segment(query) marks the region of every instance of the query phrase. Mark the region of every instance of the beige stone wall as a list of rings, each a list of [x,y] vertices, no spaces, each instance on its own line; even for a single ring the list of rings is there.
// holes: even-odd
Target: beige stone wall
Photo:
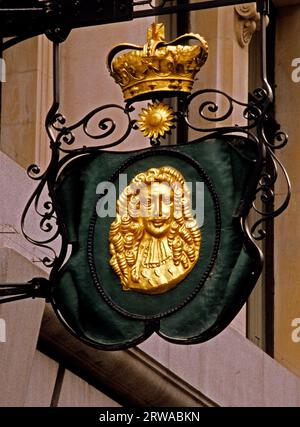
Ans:
[[[6,64],[6,82],[2,84],[1,123],[0,149],[24,168],[35,162],[45,168],[49,155],[44,149],[48,150],[46,133],[44,129],[44,122],[46,114],[51,104],[51,54],[50,43],[43,35],[25,41],[5,51],[4,56]]]
[[[37,57],[37,38],[33,38],[25,42],[21,45],[15,47],[8,51],[4,56],[7,66],[6,82],[2,86],[1,131],[1,150],[15,160],[24,167],[33,162],[35,157],[35,145],[36,105]]]
[[[210,341],[198,345],[190,346],[175,345],[165,342],[155,334],[139,347],[150,356],[187,382],[196,389],[200,390],[215,403],[223,407],[300,407],[300,379],[265,353],[230,325],[227,329]]]
[[[275,337],[275,358],[300,376],[300,342],[293,342],[292,337],[292,320],[300,317],[300,265],[299,261],[300,253],[300,218],[299,214],[300,198],[300,178],[299,174],[300,154],[299,142],[300,126],[300,82],[292,82],[292,71],[296,68],[291,66],[294,58],[300,58],[300,40],[299,36],[300,26],[300,5],[292,7],[286,7],[278,9],[276,49],[276,67],[275,72],[276,86],[276,119],[289,136],[289,143],[279,155],[290,176],[292,188],[292,198],[288,210],[275,221]],[[276,199],[279,204],[286,189],[284,181],[280,180],[276,188]]]

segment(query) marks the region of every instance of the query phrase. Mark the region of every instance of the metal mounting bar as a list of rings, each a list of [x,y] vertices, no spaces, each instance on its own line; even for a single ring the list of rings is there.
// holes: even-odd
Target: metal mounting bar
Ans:
[[[200,2],[188,3],[178,0],[176,5],[167,6],[170,0],[162,0],[158,6],[153,6],[153,0],[112,0],[108,1],[102,0],[26,0],[27,7],[24,6],[25,1],[15,0],[0,0],[0,37],[13,37],[3,43],[2,51],[22,41],[40,34],[45,34],[53,41],[63,42],[73,28],[84,27],[94,25],[101,25],[114,22],[130,21],[136,18],[139,18],[185,12],[221,7],[252,2],[252,0],[208,0]],[[268,0],[256,0],[258,13],[268,11]],[[139,9],[140,6],[148,6],[148,8]]]
[[[31,279],[28,283],[18,284],[0,284],[0,304],[11,302],[23,299],[32,298],[43,298],[47,300],[49,296],[50,290],[50,283],[47,279],[40,277]]]
[[[44,11],[44,8],[15,8],[17,9],[11,8],[1,8],[0,11],[0,13],[7,12],[40,12]]]
[[[23,36],[27,34],[30,38],[32,33],[43,34],[50,30],[57,28],[70,31],[73,28],[89,26],[129,20],[133,20],[133,5],[132,0],[42,0],[0,0],[0,37],[6,37]]]
[[[201,10],[220,7],[224,7],[232,5],[250,3],[254,2],[251,0],[209,0],[201,2],[192,3],[184,4],[180,4],[169,6],[164,5],[169,1],[163,1],[161,6],[155,7],[151,6],[151,0],[143,2],[134,2],[134,6],[141,4],[147,4],[150,6],[149,9],[134,11],[133,18],[139,18],[153,16],[169,14],[180,12],[184,12]]]

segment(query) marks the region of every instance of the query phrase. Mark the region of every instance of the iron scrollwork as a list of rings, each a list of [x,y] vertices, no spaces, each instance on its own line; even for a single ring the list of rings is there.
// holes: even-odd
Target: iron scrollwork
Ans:
[[[250,206],[261,216],[250,228],[251,239],[260,240],[264,238],[265,232],[261,227],[262,223],[277,216],[284,211],[290,200],[290,185],[287,173],[274,152],[284,147],[287,143],[288,139],[286,134],[280,130],[275,133],[272,140],[267,137],[264,127],[272,100],[272,97],[265,88],[258,88],[254,92],[249,103],[241,102],[231,97],[222,91],[213,89],[200,90],[187,97],[184,101],[184,108],[176,112],[176,124],[183,122],[191,129],[201,134],[206,138],[230,134],[244,135],[257,146],[258,154],[258,175],[252,177],[253,182],[249,184],[249,196],[242,210],[243,215],[247,216]],[[75,124],[67,126],[65,117],[60,113],[56,112],[49,116],[46,124],[51,140],[52,158],[48,168],[44,174],[40,174],[40,170],[37,165],[31,165],[28,169],[28,174],[32,179],[40,181],[39,185],[29,201],[22,218],[22,228],[26,239],[32,243],[52,252],[53,258],[45,257],[42,263],[51,268],[58,258],[53,248],[49,245],[60,237],[63,233],[56,210],[54,194],[48,201],[41,201],[43,192],[46,187],[50,196],[59,171],[70,158],[92,152],[117,146],[125,142],[131,132],[137,130],[136,120],[131,117],[131,113],[135,110],[134,104],[122,106],[114,104],[107,104],[94,109]],[[287,183],[287,192],[284,200],[280,206],[271,210],[258,207],[256,202],[251,199],[251,191],[264,207],[274,201],[274,185],[278,177],[278,169],[280,169]],[[40,228],[43,233],[50,233],[51,237],[39,241],[27,235],[24,229],[25,221],[30,205],[34,206],[35,211],[40,218]],[[111,142],[104,142],[116,133],[120,124],[104,113],[112,109],[121,113],[126,123],[122,132]],[[101,141],[101,144],[92,145],[73,148],[76,143],[76,133],[79,129],[92,141]],[[245,124],[224,126],[223,122],[232,116],[236,107],[241,108],[241,120]],[[192,120],[189,113],[191,103],[199,102],[198,114],[203,124],[199,125]],[[219,105],[212,97],[219,97],[223,107],[225,99],[226,109],[220,112]],[[151,145],[161,145],[161,138],[150,139]],[[90,125],[92,121],[96,122],[97,133],[90,130]],[[268,163],[268,171],[264,168]]]
[[[257,145],[260,152],[261,162],[264,167],[259,177],[253,177],[254,183],[256,187],[255,196],[262,202],[262,208],[258,208],[256,201],[252,201],[252,207],[256,213],[262,216],[250,228],[251,237],[258,241],[265,237],[265,231],[260,227],[265,221],[276,217],[282,213],[288,206],[291,194],[290,181],[287,173],[283,165],[275,154],[275,150],[283,149],[288,141],[288,137],[286,133],[278,129],[273,135],[267,136],[265,128],[269,118],[269,111],[272,101],[272,93],[268,91],[268,88],[258,88],[253,92],[250,103],[244,103],[234,99],[224,92],[217,90],[201,90],[194,93],[186,99],[184,110],[180,113],[188,127],[198,132],[204,132],[216,136],[231,133],[245,134],[246,137],[253,140]],[[274,202],[274,186],[278,178],[278,170],[280,170],[286,184],[286,193],[283,200],[279,206],[272,209],[265,208]],[[202,120],[214,124],[210,127],[195,125],[189,118],[189,108],[191,103],[202,97],[206,98],[198,107],[198,114]],[[233,114],[235,106],[239,106],[243,108],[242,117],[248,121],[243,125],[227,126],[217,125],[228,119]],[[208,95],[215,95],[221,97],[226,101],[227,109],[218,115],[220,110],[218,104],[213,100],[209,100]]]
[[[278,131],[276,132],[272,141],[268,141],[263,128],[260,130],[266,152],[266,160],[265,158],[266,167],[261,176],[256,191],[256,196],[261,202],[262,208],[257,207],[255,200],[252,204],[254,211],[261,217],[251,226],[251,234],[255,240],[262,240],[266,234],[265,230],[261,227],[264,222],[278,216],[288,207],[291,195],[291,187],[288,175],[283,165],[274,152],[274,151],[282,148],[288,143],[288,135],[282,131]],[[274,186],[278,178],[278,169],[280,170],[286,185],[286,191],[283,200],[279,206],[274,206],[275,197]]]
[[[65,236],[64,226],[59,217],[58,210],[55,200],[54,189],[55,183],[60,169],[69,158],[75,155],[85,154],[97,150],[106,149],[120,144],[125,141],[132,130],[136,128],[135,123],[130,114],[134,110],[133,106],[122,106],[114,104],[109,104],[96,108],[78,122],[70,126],[66,126],[66,119],[62,114],[58,112],[59,105],[58,103],[53,106],[48,115],[46,121],[46,127],[48,135],[50,138],[50,145],[52,152],[52,156],[49,164],[45,172],[41,174],[39,166],[34,164],[29,166],[27,173],[30,178],[39,182],[34,192],[30,198],[23,212],[21,222],[21,228],[24,236],[30,243],[50,252],[50,256],[46,256],[41,260],[45,266],[53,268],[56,264],[60,265],[64,258],[67,252],[67,246]],[[70,147],[76,142],[75,132],[79,130],[92,141],[104,140],[112,136],[118,129],[118,124],[110,117],[106,116],[99,118],[99,115],[110,109],[120,111],[125,119],[125,126],[123,120],[123,132],[116,137],[114,141],[98,145],[82,146],[79,148]],[[32,237],[26,230],[26,219],[32,212],[32,207],[36,215],[40,218],[39,223],[40,234],[46,237]],[[89,128],[92,121],[96,121],[97,125],[97,132],[92,132]],[[58,255],[53,244],[60,245],[60,250]]]
[[[265,221],[274,218],[283,212],[288,205],[291,195],[289,178],[275,151],[284,147],[288,141],[287,135],[281,129],[270,135],[266,130],[266,124],[270,117],[270,110],[273,100],[272,92],[263,70],[263,85],[254,91],[249,102],[238,101],[222,91],[215,89],[199,90],[189,95],[177,99],[180,107],[175,113],[175,126],[185,126],[204,138],[231,134],[244,136],[257,147],[256,167],[248,186],[248,192],[240,208],[240,216],[243,231],[250,244],[265,237],[265,232],[262,226]],[[42,259],[44,266],[53,268],[51,274],[55,273],[65,261],[68,253],[68,246],[65,227],[61,218],[54,190],[60,171],[73,158],[117,146],[125,142],[132,132],[138,130],[137,121],[133,116],[139,101],[128,102],[123,106],[115,104],[102,105],[94,109],[73,125],[68,125],[66,119],[59,110],[58,42],[54,46],[54,101],[46,119],[46,129],[50,142],[51,158],[47,169],[42,173],[37,165],[30,165],[27,172],[30,178],[37,182],[37,187],[28,202],[22,215],[21,225],[24,236],[30,243],[50,252]],[[273,207],[274,197],[274,187],[280,170],[286,182],[287,189],[283,202],[277,207]],[[26,229],[26,221],[33,209],[38,218],[39,232],[34,238]],[[136,1],[133,6],[142,6],[147,4],[150,8],[163,8],[168,1],[162,1],[157,5],[150,1]],[[261,216],[250,226],[247,221],[251,207]],[[227,125],[226,120],[230,119],[237,110],[239,114],[240,124]],[[81,146],[77,144],[79,131],[90,144]],[[150,145],[161,145],[161,136],[149,139]],[[196,121],[191,117],[190,110],[196,111],[194,104],[197,103],[198,119]],[[108,111],[114,111],[123,117],[120,121],[112,118]],[[156,95],[151,98],[152,101],[162,101],[162,97]],[[256,200],[261,200],[263,208],[259,207]],[[262,18],[262,33],[265,25]],[[54,250],[58,244],[59,251]]]
[[[81,128],[85,136],[92,140],[106,140],[104,139],[110,137],[115,133],[117,135],[118,125],[113,118],[106,116],[102,118],[96,117],[106,111],[111,109],[122,112],[126,121],[122,134],[116,137],[115,141],[97,146],[89,147],[89,149],[106,149],[120,144],[125,141],[134,127],[135,121],[131,118],[130,114],[134,111],[134,107],[115,105],[117,104],[107,104],[94,109],[78,122],[70,126],[66,126],[66,119],[62,114],[58,113],[55,114],[47,125],[57,132],[56,138],[53,142],[54,146],[62,152],[67,153],[72,152],[73,149],[64,148],[64,145],[71,146],[75,141],[74,131]],[[92,132],[89,128],[93,121],[97,121],[97,132]]]
[[[250,130],[259,125],[259,123],[263,118],[267,110],[270,103],[269,95],[265,89],[261,88],[257,88],[253,94],[251,102],[247,103],[236,100],[224,92],[216,89],[209,89],[199,90],[188,96],[184,104],[183,112],[179,113],[183,116],[188,127],[196,131],[203,132],[226,132],[233,131],[233,132]],[[198,109],[198,114],[200,118],[209,123],[213,123],[214,125],[210,127],[203,127],[192,123],[191,119],[189,117],[189,110],[193,102],[197,102],[199,97],[200,103],[198,107],[193,106],[193,111]],[[222,122],[231,117],[235,110],[238,106],[242,108],[242,116],[239,118],[246,121],[245,124],[237,124],[233,126],[218,126],[218,122]],[[220,98],[218,103],[209,97],[214,95]],[[221,112],[220,103],[225,104]],[[200,102],[203,97],[204,101]]]

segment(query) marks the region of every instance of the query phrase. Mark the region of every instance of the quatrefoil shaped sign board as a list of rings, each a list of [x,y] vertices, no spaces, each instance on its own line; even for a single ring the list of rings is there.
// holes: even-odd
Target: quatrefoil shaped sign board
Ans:
[[[283,204],[273,212],[255,209],[262,217],[249,227],[248,214],[258,193],[262,202],[270,201],[273,194],[270,190],[277,177],[275,162],[288,178],[273,149],[283,147],[287,140],[282,132],[275,133],[271,142],[267,139],[264,127],[273,96],[269,84],[255,90],[250,103],[243,103],[216,89],[202,89],[192,93],[194,79],[208,58],[208,45],[200,35],[190,33],[165,43],[163,24],[153,24],[148,31],[146,44],[142,46],[124,44],[114,47],[108,55],[107,66],[113,78],[122,88],[125,106],[110,105],[98,107],[74,125],[68,127],[55,102],[47,121],[53,155],[48,170],[40,177],[41,183],[29,203],[38,204],[42,187],[48,187],[52,201],[41,223],[48,223],[53,216],[59,228],[53,238],[40,243],[44,248],[59,234],[62,239],[61,253],[54,259],[50,276],[50,300],[59,318],[71,333],[92,346],[106,350],[117,350],[136,345],[155,332],[168,341],[180,344],[190,344],[206,341],[221,332],[234,318],[248,298],[262,270],[262,254],[255,241],[265,235],[259,226],[266,219],[275,217],[287,206],[290,195],[289,189]],[[191,142],[185,138],[178,144],[160,145],[164,138],[183,125],[202,136]],[[115,133],[118,124],[108,117],[99,119],[98,115],[113,108],[124,114],[128,127],[112,142],[102,142]],[[71,148],[79,129],[94,142],[100,140],[101,144]],[[199,96],[201,100],[197,109],[202,121],[206,119],[214,127],[204,127],[192,122],[189,114]],[[114,146],[126,143],[127,137],[136,132],[136,151],[114,151]],[[243,125],[225,126],[223,122],[230,117],[236,105],[242,112]],[[217,118],[218,106],[210,97],[224,99],[228,109]],[[89,125],[92,120],[97,120],[99,134],[91,134]],[[146,138],[150,139],[150,148],[140,149]],[[173,98],[177,98],[179,107],[175,110]],[[264,168],[266,164],[271,165],[270,174]],[[30,172],[39,172],[34,165]],[[190,39],[197,44],[188,45]]]
[[[239,215],[241,204],[247,193],[247,183],[255,167],[256,147],[243,138],[224,137],[167,148],[151,148],[133,153],[101,152],[77,158],[66,167],[58,180],[55,193],[67,231],[68,241],[73,247],[71,257],[56,274],[52,297],[59,314],[76,334],[101,348],[116,349],[137,344],[155,331],[168,340],[180,343],[201,342],[218,333],[233,319],[249,294],[260,272],[260,254],[242,230],[243,218]],[[109,216],[111,209],[115,202],[115,215]]]

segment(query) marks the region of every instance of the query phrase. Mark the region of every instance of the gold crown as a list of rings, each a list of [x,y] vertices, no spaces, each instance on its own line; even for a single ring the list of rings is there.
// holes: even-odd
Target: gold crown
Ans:
[[[198,34],[189,33],[181,36],[168,43],[164,42],[165,36],[164,24],[157,24],[153,23],[147,31],[147,42],[144,46],[140,46],[129,44],[120,44],[113,48],[108,55],[107,60],[107,65],[111,75],[122,88],[125,101],[153,92],[179,92],[190,93],[194,82],[195,76],[202,66],[206,61],[208,54],[208,46],[206,41]],[[184,45],[178,43],[182,42],[186,42],[189,40],[198,40],[198,45]],[[134,49],[126,53],[116,56],[120,51]]]

